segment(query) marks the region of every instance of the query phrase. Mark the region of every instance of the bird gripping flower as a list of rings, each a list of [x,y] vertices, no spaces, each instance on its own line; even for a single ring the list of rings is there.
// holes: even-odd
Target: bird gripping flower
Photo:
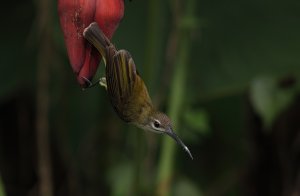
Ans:
[[[146,86],[138,73],[134,62],[129,52],[125,50],[120,50],[118,51],[100,29],[97,23],[93,23],[85,29],[83,35],[99,52],[102,56],[106,64],[105,73],[106,77],[101,79],[100,84],[106,87],[111,103],[115,111],[121,119],[138,127],[153,132],[166,134],[173,138],[189,155],[193,159],[192,155],[189,150],[173,130],[171,121],[168,116],[154,108]]]
[[[73,70],[76,75],[78,83],[84,88],[89,85],[88,81],[92,79],[96,72],[101,58],[99,53],[89,44],[87,42],[82,35],[83,31],[91,22],[96,21],[107,37],[111,39],[124,13],[124,0],[58,0],[58,12],[60,20],[60,24],[63,32],[69,60]]]

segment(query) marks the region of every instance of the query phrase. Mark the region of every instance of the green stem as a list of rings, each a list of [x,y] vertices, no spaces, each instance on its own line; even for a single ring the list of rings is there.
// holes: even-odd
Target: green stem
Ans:
[[[185,97],[185,92],[187,71],[188,67],[187,68],[189,58],[190,48],[189,29],[178,29],[176,30],[180,31],[178,58],[173,62],[176,62],[171,90],[170,94],[169,107],[168,113],[173,122],[174,129],[178,132],[179,124],[179,120],[182,109],[182,105],[184,101]],[[158,175],[157,184],[158,182],[157,191],[157,195],[162,196],[166,196],[170,195],[172,176],[174,168],[174,164],[176,143],[168,137],[164,137],[162,146],[162,150],[159,165],[158,171]],[[187,5],[186,16],[192,16],[195,0],[187,0]]]
[[[153,71],[155,67],[158,63],[157,62],[157,55],[160,42],[161,36],[161,30],[159,27],[161,23],[160,17],[161,17],[161,0],[151,0],[148,4],[148,13],[147,30],[145,52],[144,63],[144,72],[143,77],[147,85],[149,90],[153,88],[150,87],[154,84],[153,75]],[[140,177],[145,175],[143,168],[143,148],[144,144],[143,141],[143,137],[145,133],[140,130],[136,130],[137,133],[135,142],[136,144],[135,146],[136,152],[134,182],[133,186],[134,188],[134,195],[143,195],[143,191],[142,187],[144,180]]]
[[[167,112],[172,120],[174,129],[178,132],[179,122],[179,118],[182,104],[184,100],[185,88],[186,72],[187,66],[186,68],[186,63],[188,59],[187,57],[189,52],[189,46],[188,39],[184,38],[181,43],[180,54],[178,58],[179,60],[175,70],[173,82],[171,88],[170,100],[169,102],[170,104],[168,112]],[[171,179],[172,177],[175,154],[175,150],[176,144],[173,140],[167,137],[164,137],[163,142],[162,149],[159,166],[158,185],[159,183],[158,190],[158,195],[166,196],[169,195],[170,185]]]
[[[146,82],[148,89],[149,90],[151,91],[153,85],[155,80],[154,70],[158,66],[159,60],[158,62],[159,50],[161,48],[162,38],[161,33],[162,35],[162,29],[159,27],[162,26],[162,17],[163,19],[162,10],[162,2],[159,0],[151,0],[148,4],[148,15],[147,28],[145,52],[144,65],[144,72],[143,76],[145,82]]]
[[[142,138],[142,131],[135,128],[136,134],[136,147],[135,145],[136,151],[135,169],[134,184],[133,183],[134,190],[135,195],[141,195],[142,193],[142,183],[141,179],[142,159]]]
[[[50,99],[50,82],[51,64],[52,66],[54,47],[52,41],[52,18],[51,13],[49,8],[52,4],[52,0],[46,0],[42,1],[37,1],[37,12],[39,28],[39,34],[40,38],[39,43],[39,50],[37,60],[37,75],[36,110],[36,136],[38,171],[38,180],[39,195],[48,196],[54,196],[52,169],[51,159],[50,140],[49,134],[50,132],[49,123]]]

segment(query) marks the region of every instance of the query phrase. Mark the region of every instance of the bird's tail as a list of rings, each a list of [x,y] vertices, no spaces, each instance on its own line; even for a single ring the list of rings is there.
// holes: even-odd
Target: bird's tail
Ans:
[[[83,35],[100,53],[104,59],[105,65],[106,63],[108,58],[107,49],[111,46],[114,48],[113,44],[110,41],[101,30],[96,22],[93,22],[84,30]]]

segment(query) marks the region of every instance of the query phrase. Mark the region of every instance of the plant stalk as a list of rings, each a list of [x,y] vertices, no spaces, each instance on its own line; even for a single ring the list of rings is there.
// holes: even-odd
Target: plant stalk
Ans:
[[[179,46],[177,58],[178,59],[173,62],[177,62],[174,69],[174,73],[171,88],[170,94],[168,114],[173,122],[173,127],[179,135],[179,125],[180,115],[182,111],[182,106],[185,100],[186,81],[189,59],[191,41],[189,37],[190,29],[183,26],[178,26],[176,31],[179,31],[179,36],[178,40]],[[171,139],[167,137],[163,138],[162,150],[158,169],[157,186],[156,193],[160,196],[167,196],[171,194],[171,188],[173,172],[174,172],[175,154],[176,143]],[[186,7],[185,16],[192,17],[195,4],[195,0],[187,0],[186,3]]]

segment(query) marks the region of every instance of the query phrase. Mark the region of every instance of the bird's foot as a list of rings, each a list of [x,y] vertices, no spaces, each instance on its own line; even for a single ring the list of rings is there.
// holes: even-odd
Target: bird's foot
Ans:
[[[104,87],[105,87],[106,90],[107,88],[107,86],[106,77],[103,77],[99,79],[99,84]]]
[[[94,87],[95,86],[98,84],[100,84],[100,86],[104,86],[107,90],[106,79],[105,77],[100,78],[97,82],[92,83],[90,80],[85,77],[81,76],[81,78],[82,78],[89,84],[88,86],[83,88],[83,90]]]

